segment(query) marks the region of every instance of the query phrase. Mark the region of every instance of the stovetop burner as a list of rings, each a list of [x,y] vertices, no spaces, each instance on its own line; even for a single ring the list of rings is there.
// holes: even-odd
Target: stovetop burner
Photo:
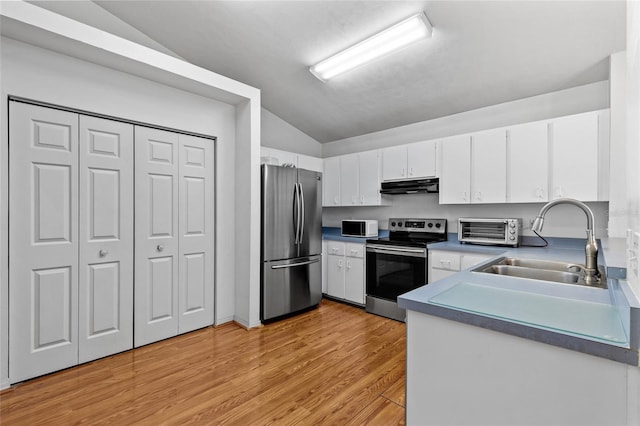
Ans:
[[[367,240],[367,243],[374,243],[400,246],[423,247],[429,243],[447,241],[447,219],[429,219],[397,218],[391,218],[389,221],[389,237],[385,238],[373,239]]]

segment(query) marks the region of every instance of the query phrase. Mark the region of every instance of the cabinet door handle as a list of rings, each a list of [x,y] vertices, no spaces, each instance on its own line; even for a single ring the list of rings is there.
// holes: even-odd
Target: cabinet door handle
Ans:
[[[101,249],[99,252],[99,256],[102,257],[103,257],[107,256],[109,252],[107,251],[109,250]]]
[[[164,246],[160,244],[158,245],[157,245],[156,249],[158,252],[162,252],[164,250]]]
[[[555,194],[557,198],[559,198],[563,196],[562,186],[557,186],[555,189]]]
[[[344,262],[341,258],[338,262],[338,267],[341,268],[344,266]]]
[[[346,265],[347,269],[350,269],[351,267],[351,262],[348,260],[347,259]]]

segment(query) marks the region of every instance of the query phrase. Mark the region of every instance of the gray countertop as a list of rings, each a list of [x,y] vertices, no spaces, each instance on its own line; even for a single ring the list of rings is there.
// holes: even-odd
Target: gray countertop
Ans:
[[[477,326],[637,366],[639,361],[640,325],[640,304],[624,279],[623,256],[619,252],[624,245],[612,239],[601,241],[600,264],[608,266],[608,289],[602,289],[489,274],[465,270],[402,295],[397,299],[400,307]],[[448,250],[495,255],[484,264],[503,256],[556,260],[579,263],[584,263],[584,240],[557,238],[549,239],[549,247],[504,247],[468,245],[461,244],[451,237],[450,241],[429,245],[430,250]]]

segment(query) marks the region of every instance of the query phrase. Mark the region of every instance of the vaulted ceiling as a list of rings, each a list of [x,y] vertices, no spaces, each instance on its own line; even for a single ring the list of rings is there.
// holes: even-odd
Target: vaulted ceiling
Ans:
[[[608,79],[608,55],[625,49],[626,5],[625,0],[579,1],[270,1],[95,1],[102,13],[83,13],[77,2],[35,3],[158,49],[169,52],[197,65],[261,89],[263,106],[270,111],[320,142],[332,141]],[[325,83],[318,80],[307,70],[309,66],[419,11],[425,11],[434,28],[434,36]],[[107,26],[104,11],[124,24],[118,28]]]

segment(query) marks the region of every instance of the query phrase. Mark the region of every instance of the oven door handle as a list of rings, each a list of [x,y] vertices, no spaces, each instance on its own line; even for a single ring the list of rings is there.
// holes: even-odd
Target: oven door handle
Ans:
[[[426,257],[427,251],[426,249],[414,248],[416,249],[408,248],[402,248],[389,246],[371,245],[366,245],[366,251],[369,252],[385,254],[406,254],[415,255],[417,254]]]

